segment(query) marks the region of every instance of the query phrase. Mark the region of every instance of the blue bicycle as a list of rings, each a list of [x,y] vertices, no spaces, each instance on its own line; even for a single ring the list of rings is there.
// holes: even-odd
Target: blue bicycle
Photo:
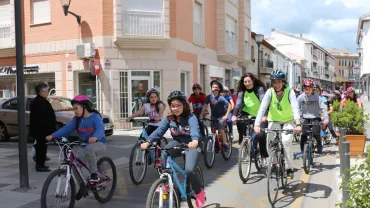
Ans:
[[[181,201],[187,201],[189,208],[194,208],[192,200],[196,200],[195,193],[191,187],[191,185],[187,178],[186,172],[174,161],[170,154],[172,150],[184,150],[188,149],[186,144],[181,144],[176,146],[168,148],[161,148],[161,151],[166,151],[168,155],[165,169],[163,169],[159,179],[156,180],[152,185],[148,193],[146,204],[146,208],[150,208],[157,207],[162,208],[166,207],[171,208],[180,208]],[[204,180],[202,170],[198,164],[194,173],[200,176],[201,183],[203,189],[204,187]],[[177,176],[182,176],[182,182]],[[186,160],[185,155],[184,158]]]

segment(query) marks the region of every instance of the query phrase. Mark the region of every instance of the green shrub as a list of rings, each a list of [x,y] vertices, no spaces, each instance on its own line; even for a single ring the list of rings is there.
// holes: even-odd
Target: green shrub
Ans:
[[[364,124],[369,118],[369,114],[365,114],[363,108],[359,109],[357,103],[350,101],[345,104],[342,110],[338,109],[340,108],[340,102],[335,101],[333,105],[334,111],[331,115],[331,119],[333,123],[334,126],[341,128],[346,128],[347,130],[347,134],[350,135],[362,135],[364,134],[366,130],[364,126]]]

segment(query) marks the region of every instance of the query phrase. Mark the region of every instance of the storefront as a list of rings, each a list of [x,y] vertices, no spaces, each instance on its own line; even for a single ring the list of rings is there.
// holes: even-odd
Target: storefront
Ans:
[[[77,94],[81,94],[86,95],[90,99],[93,104],[94,108],[98,107],[97,106],[96,80],[96,76],[93,75],[89,72],[80,72],[78,73],[77,74],[77,78],[78,82],[77,87]]]
[[[235,91],[237,90],[239,81],[241,77],[241,69],[239,68],[234,68],[232,72],[233,80],[233,87],[235,90]]]

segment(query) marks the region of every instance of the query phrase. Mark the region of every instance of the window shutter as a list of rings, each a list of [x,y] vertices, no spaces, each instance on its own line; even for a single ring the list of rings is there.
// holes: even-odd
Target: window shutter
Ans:
[[[33,0],[33,24],[37,24],[50,22],[50,4],[49,0]]]
[[[0,27],[3,26],[10,26],[11,22],[11,15],[10,0],[0,0]]]

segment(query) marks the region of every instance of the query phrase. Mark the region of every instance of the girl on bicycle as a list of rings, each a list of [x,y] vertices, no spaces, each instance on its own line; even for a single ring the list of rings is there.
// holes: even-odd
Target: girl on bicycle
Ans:
[[[90,141],[81,145],[85,147],[84,151],[79,152],[84,154],[78,157],[82,159],[87,162],[90,169],[90,182],[99,182],[100,178],[97,174],[97,157],[106,150],[106,145],[105,128],[100,114],[97,110],[93,109],[93,104],[87,96],[83,95],[78,95],[72,99],[71,103],[73,106],[74,112],[76,116],[66,125],[62,128],[50,135],[46,137],[46,140],[50,141],[54,138],[59,138],[66,137],[72,133],[76,130],[80,139],[83,140],[87,139]]]
[[[240,118],[247,118],[249,115],[256,118],[259,108],[260,104],[264,97],[266,88],[262,81],[254,77],[253,73],[247,73],[242,76],[239,82],[237,92],[238,90],[238,95],[236,104],[234,110],[232,120],[235,121],[237,120],[237,116]],[[255,135],[256,140],[259,141],[260,148],[262,160],[264,165],[266,160],[265,160],[268,156],[266,145],[266,135],[262,132]],[[245,134],[244,129],[244,124],[238,121],[237,127],[239,134],[239,143],[240,145],[243,139],[243,135]],[[261,128],[267,128],[267,122],[262,122]],[[240,109],[242,111],[239,113]],[[263,118],[266,120],[266,117]]]
[[[148,123],[147,131],[148,136],[158,128],[159,122],[163,116],[163,115],[165,108],[165,104],[161,101],[159,99],[159,95],[160,95],[159,91],[154,88],[152,88],[147,91],[146,95],[147,99],[147,103],[143,105],[140,109],[127,118],[128,123],[131,119],[143,114],[145,112],[148,114],[149,120],[156,120],[153,122]]]
[[[169,148],[183,143],[188,144],[189,149],[185,151],[186,160],[185,161],[185,170],[189,181],[196,195],[196,207],[202,207],[205,202],[205,193],[201,186],[201,181],[199,177],[193,173],[197,165],[199,153],[197,149],[199,137],[199,127],[197,119],[195,115],[191,113],[190,106],[184,93],[180,91],[172,91],[167,100],[170,107],[171,113],[168,117],[163,118],[159,126],[149,137],[148,141],[141,144],[141,149],[147,149],[150,143],[159,140],[169,128],[174,141],[168,143],[164,148]],[[181,150],[173,150],[172,157],[177,157],[181,156]],[[166,163],[167,154],[161,154],[162,164]]]
[[[356,94],[354,90],[356,90],[352,87],[348,87],[350,88],[347,88],[347,93],[348,93],[346,97],[343,98],[345,99],[342,99],[340,107],[342,108],[347,101],[351,101],[357,103],[359,109],[363,108],[362,107],[362,105],[360,97]]]

